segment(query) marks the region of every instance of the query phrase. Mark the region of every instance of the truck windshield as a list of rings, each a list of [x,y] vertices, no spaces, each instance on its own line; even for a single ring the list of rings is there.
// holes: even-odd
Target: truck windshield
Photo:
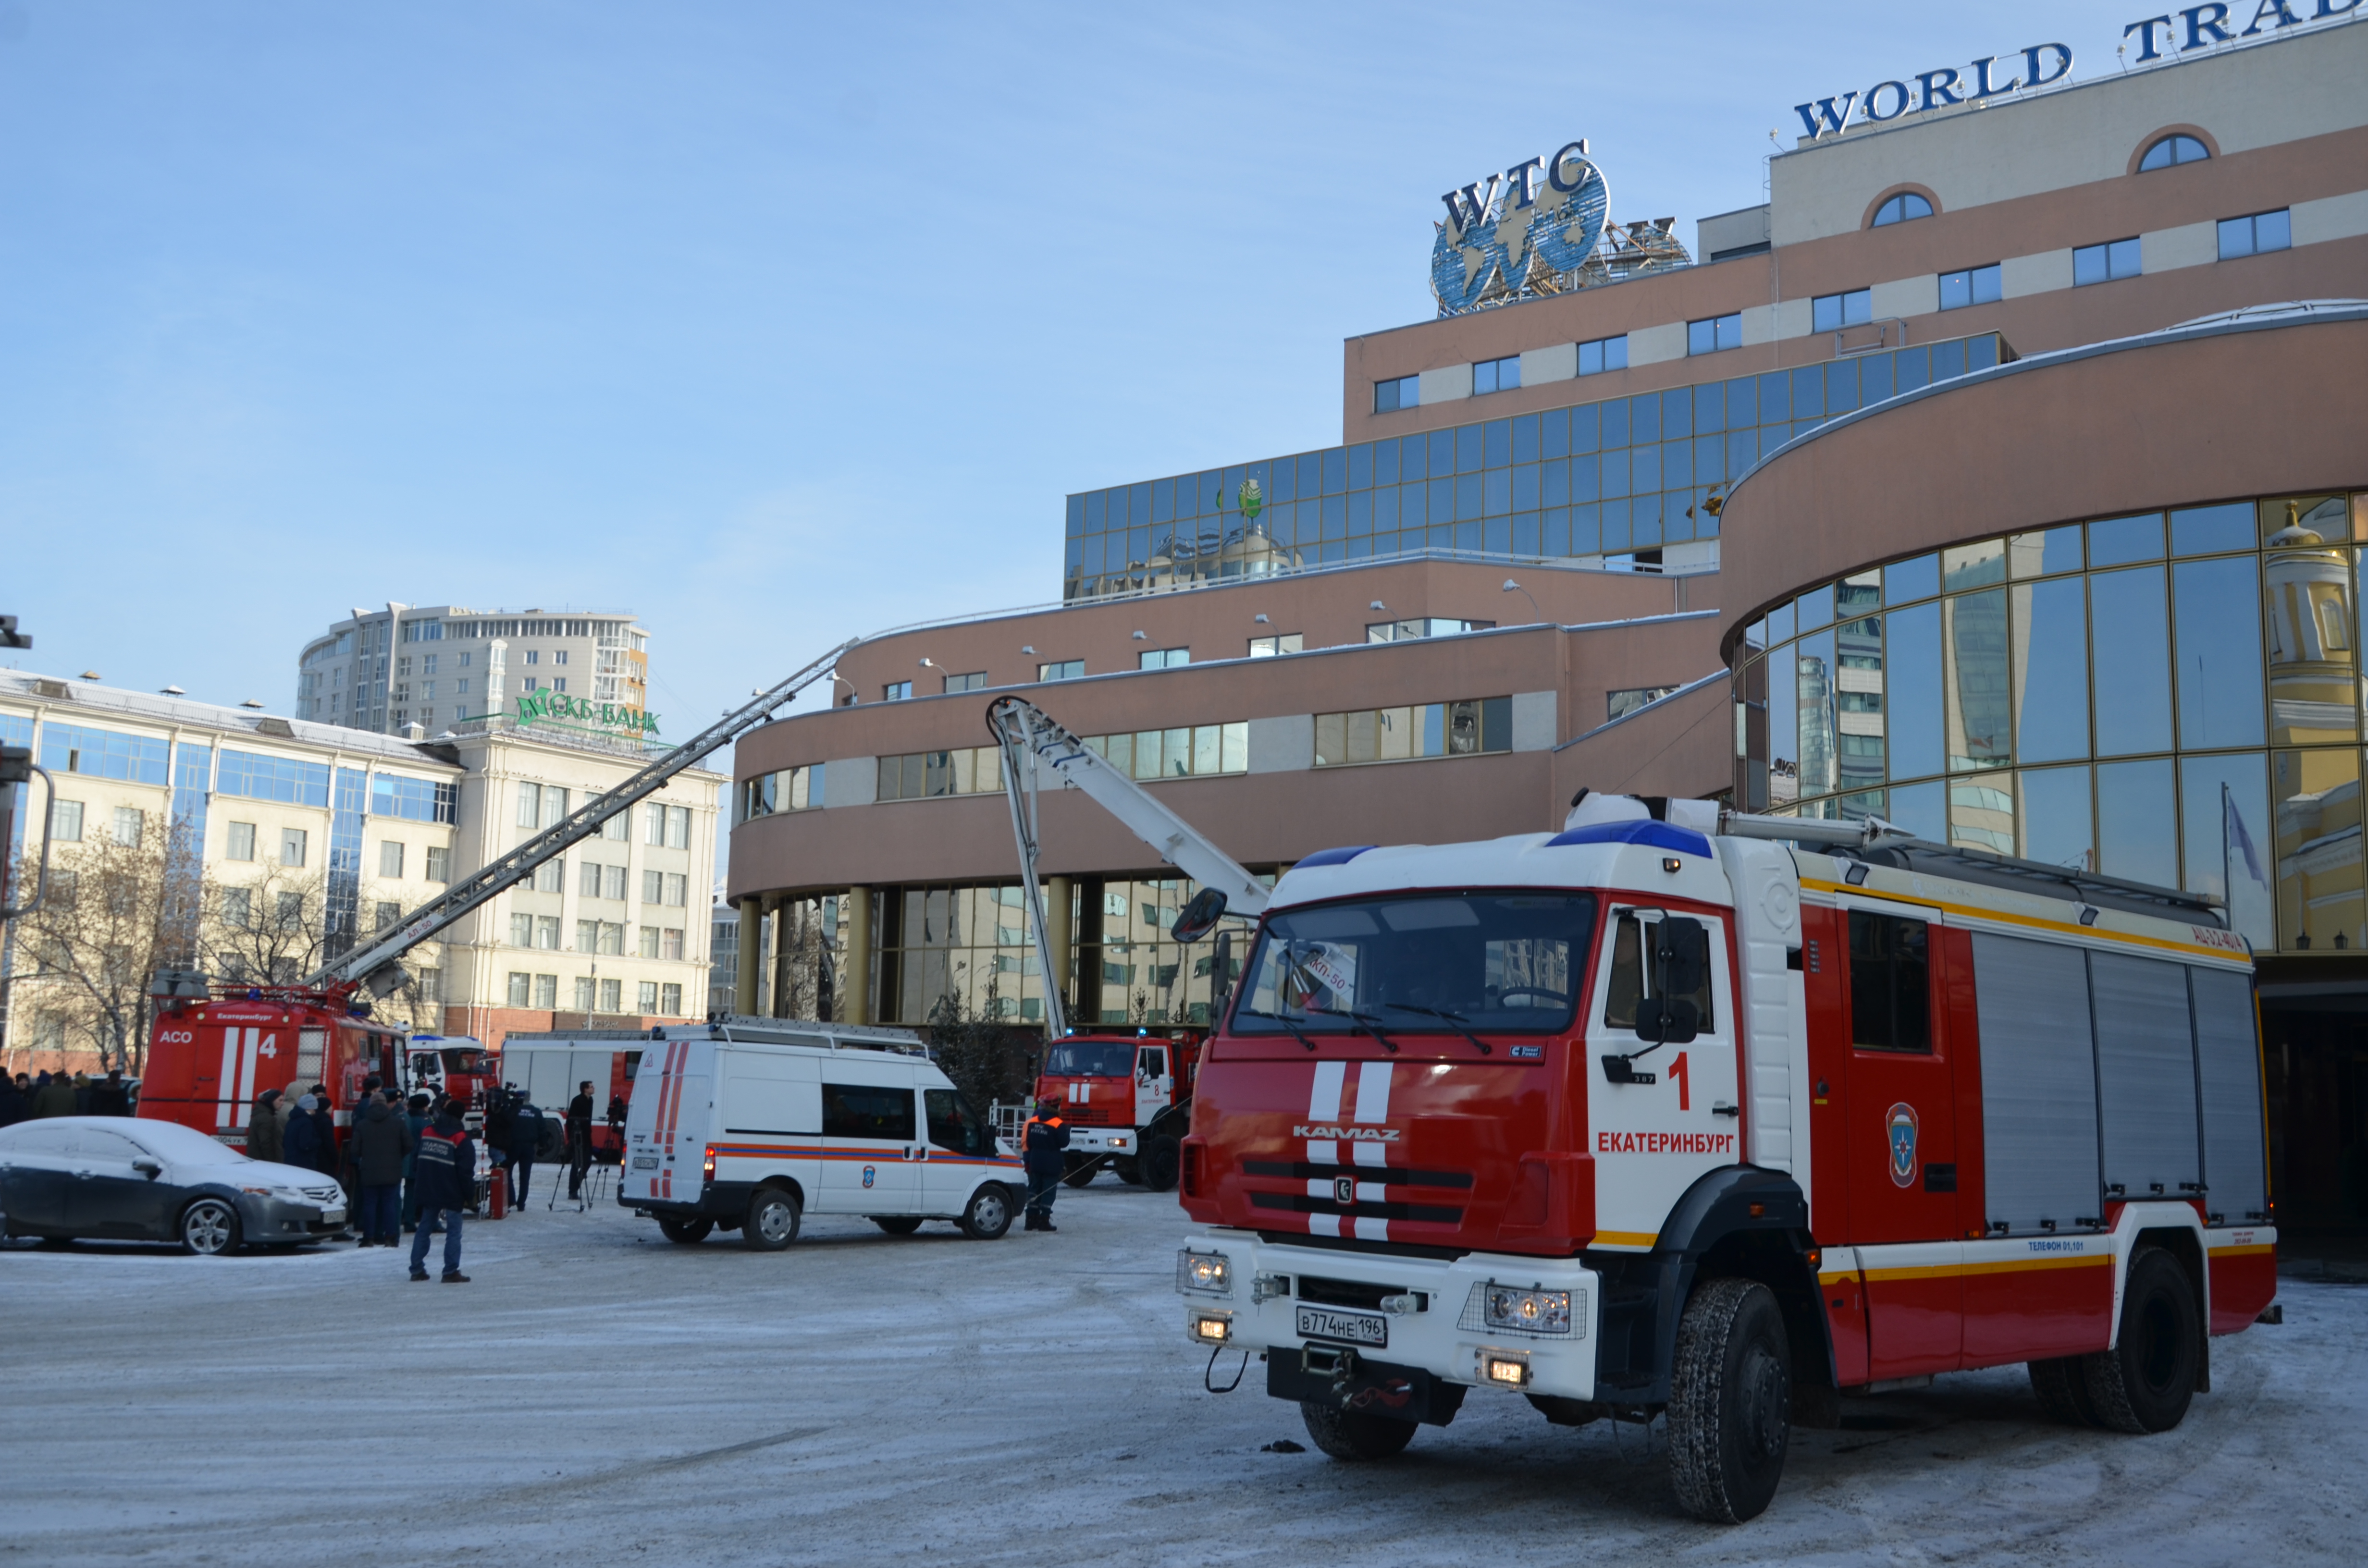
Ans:
[[[1133,1074],[1135,1048],[1130,1041],[1063,1040],[1053,1044],[1048,1052],[1043,1069],[1045,1075],[1124,1077]]]
[[[445,1050],[441,1053],[446,1071],[456,1074],[475,1074],[480,1068],[480,1052],[470,1050]]]
[[[1233,1016],[1232,1031],[1241,1036],[1288,1033],[1284,1020],[1304,1034],[1345,1034],[1360,1029],[1358,1016],[1389,1032],[1443,1033],[1452,1020],[1484,1032],[1556,1032],[1569,1028],[1596,910],[1596,899],[1582,892],[1415,893],[1269,914],[1248,964],[1249,988]]]

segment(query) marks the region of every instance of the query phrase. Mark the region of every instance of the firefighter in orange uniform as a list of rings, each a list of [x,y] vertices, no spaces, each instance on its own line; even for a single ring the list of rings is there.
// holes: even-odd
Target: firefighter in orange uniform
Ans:
[[[1068,1128],[1057,1113],[1056,1102],[1048,1097],[1038,1102],[1037,1114],[1026,1123],[1023,1139],[1023,1167],[1029,1181],[1024,1230],[1053,1232],[1057,1229],[1051,1221],[1051,1210],[1065,1170],[1065,1152],[1071,1140]]]

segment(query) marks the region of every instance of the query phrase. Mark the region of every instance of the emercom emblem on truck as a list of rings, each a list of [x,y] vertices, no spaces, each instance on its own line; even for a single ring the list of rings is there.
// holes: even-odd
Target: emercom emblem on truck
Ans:
[[[1903,1102],[1893,1105],[1886,1113],[1885,1125],[1889,1152],[1888,1173],[1894,1184],[1903,1189],[1914,1185],[1918,1172],[1917,1153],[1919,1119],[1914,1107]]]

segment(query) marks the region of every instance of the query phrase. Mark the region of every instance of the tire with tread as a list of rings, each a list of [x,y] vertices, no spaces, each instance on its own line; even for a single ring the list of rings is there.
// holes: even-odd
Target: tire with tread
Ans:
[[[696,1244],[703,1242],[714,1228],[712,1221],[703,1217],[685,1218],[664,1216],[659,1219],[661,1232],[668,1241],[679,1244]]]
[[[802,1224],[802,1205],[796,1194],[783,1186],[760,1187],[752,1196],[741,1231],[742,1244],[750,1250],[772,1252],[786,1250],[796,1239]]]
[[[1718,1278],[1698,1283],[1679,1321],[1668,1416],[1670,1477],[1679,1503],[1691,1516],[1709,1522],[1739,1523],[1755,1517],[1766,1508],[1780,1483],[1790,1436],[1791,1355],[1782,1309],[1767,1286],[1748,1278]]]
[[[1303,1420],[1315,1446],[1335,1460],[1360,1462],[1388,1459],[1403,1451],[1412,1440],[1417,1424],[1359,1412],[1345,1411],[1326,1401],[1302,1401]]]
[[[886,1233],[899,1236],[909,1235],[917,1232],[922,1222],[918,1216],[871,1216],[872,1222]]]
[[[1165,1192],[1175,1188],[1180,1170],[1180,1144],[1176,1137],[1165,1133],[1153,1134],[1145,1145],[1140,1161],[1142,1183],[1149,1191]]]
[[[2133,1256],[2124,1288],[2120,1330],[2114,1348],[2080,1358],[2086,1391],[2098,1426],[2137,1436],[2166,1431],[2179,1425],[2192,1402],[2201,1351],[2201,1318],[2189,1276],[2169,1251],[2147,1245]]]
[[[958,1222],[964,1234],[973,1240],[989,1241],[999,1239],[1008,1231],[1016,1208],[1010,1190],[998,1183],[985,1183],[974,1191]]]
[[[1065,1157],[1065,1170],[1062,1179],[1064,1185],[1074,1188],[1081,1188],[1090,1184],[1102,1167],[1097,1157],[1079,1154],[1072,1154]]]
[[[2082,1357],[2068,1357],[2031,1361],[2027,1367],[2033,1392],[2048,1418],[2061,1425],[2078,1427],[2094,1427],[2100,1424],[2088,1394]]]
[[[226,1199],[203,1196],[188,1205],[182,1212],[177,1227],[177,1235],[184,1251],[198,1256],[226,1256],[239,1251],[241,1225],[236,1207]]]
[[[1137,1187],[1144,1185],[1140,1161],[1133,1158],[1117,1158],[1111,1162],[1110,1167],[1123,1183]]]

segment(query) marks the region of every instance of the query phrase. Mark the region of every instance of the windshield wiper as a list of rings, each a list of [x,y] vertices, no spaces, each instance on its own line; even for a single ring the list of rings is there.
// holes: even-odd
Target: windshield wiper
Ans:
[[[1245,1007],[1236,1009],[1236,1016],[1262,1018],[1279,1023],[1311,1052],[1317,1049],[1315,1041],[1287,1017],[1281,1015]]]
[[[1369,1034],[1392,1053],[1398,1053],[1401,1048],[1382,1031],[1379,1021],[1354,1010],[1321,1008],[1307,1008],[1311,1012],[1320,1012],[1326,1015],[1349,1017],[1358,1027],[1358,1031]]]
[[[1383,1006],[1404,1011],[1432,1017],[1447,1022],[1451,1028],[1469,1040],[1484,1054],[1493,1054],[1492,1047],[1466,1026],[1467,1021],[1463,1016],[1453,1012],[1413,1005],[1385,1001]]]

